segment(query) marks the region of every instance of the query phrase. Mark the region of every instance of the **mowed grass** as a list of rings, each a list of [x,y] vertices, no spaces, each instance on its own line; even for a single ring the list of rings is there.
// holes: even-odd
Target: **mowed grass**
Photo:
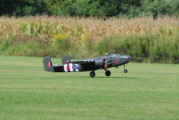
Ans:
[[[0,56],[0,120],[77,120],[130,120],[179,120],[179,64],[149,64],[129,63],[127,66],[129,73],[124,75],[122,66],[119,70],[115,68],[111,69],[112,75],[110,78],[104,76],[104,70],[96,71],[96,78],[89,78],[89,72],[75,73],[51,73],[43,71],[42,61],[42,57],[22,57]],[[52,59],[54,63],[61,63],[61,59]]]

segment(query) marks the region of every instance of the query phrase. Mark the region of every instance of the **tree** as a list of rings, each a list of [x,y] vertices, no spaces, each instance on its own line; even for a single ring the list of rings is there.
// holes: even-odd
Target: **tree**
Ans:
[[[0,15],[7,14],[11,16],[11,15],[22,16],[31,15],[42,14],[47,13],[45,14],[50,14],[50,6],[48,6],[49,4],[48,5],[49,0],[1,0],[0,3],[1,3],[0,6],[1,12],[0,10]]]

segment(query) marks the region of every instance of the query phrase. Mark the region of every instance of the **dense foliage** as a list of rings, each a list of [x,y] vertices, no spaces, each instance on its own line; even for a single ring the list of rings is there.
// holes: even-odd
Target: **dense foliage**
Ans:
[[[177,0],[0,0],[0,15],[6,15],[10,16],[14,15],[19,16],[24,16],[42,14],[65,16],[69,15],[72,16],[83,16],[87,17],[92,16],[102,17],[121,16],[131,17],[140,16],[146,16],[151,15],[155,18],[159,15],[171,15],[178,16],[179,12],[179,1]]]
[[[131,55],[133,61],[142,62],[151,62],[174,63],[179,63],[179,22],[177,18],[173,18],[165,17],[154,20],[150,17],[146,18],[135,18],[131,19],[121,18],[119,19],[115,18],[107,19],[105,22],[103,19],[85,18],[72,18],[70,17],[64,18],[40,16],[41,17],[8,18],[4,17],[0,17],[0,55],[9,55],[46,56],[61,57],[65,55],[69,55],[73,58],[87,58],[102,55],[106,52],[114,53],[125,54]]]

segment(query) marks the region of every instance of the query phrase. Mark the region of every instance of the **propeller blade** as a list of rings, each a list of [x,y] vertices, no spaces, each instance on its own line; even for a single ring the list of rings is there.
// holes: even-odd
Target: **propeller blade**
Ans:
[[[108,62],[105,58],[104,60],[104,69],[107,69],[108,67]]]

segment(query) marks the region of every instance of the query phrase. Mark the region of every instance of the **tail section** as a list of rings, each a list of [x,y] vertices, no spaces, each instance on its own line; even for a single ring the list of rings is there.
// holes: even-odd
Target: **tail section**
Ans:
[[[68,56],[66,56],[62,58],[62,64],[64,65],[70,63],[70,57]]]
[[[49,57],[45,57],[43,60],[44,69],[45,71],[49,71],[53,72],[54,70],[53,63],[52,65],[51,58]]]

